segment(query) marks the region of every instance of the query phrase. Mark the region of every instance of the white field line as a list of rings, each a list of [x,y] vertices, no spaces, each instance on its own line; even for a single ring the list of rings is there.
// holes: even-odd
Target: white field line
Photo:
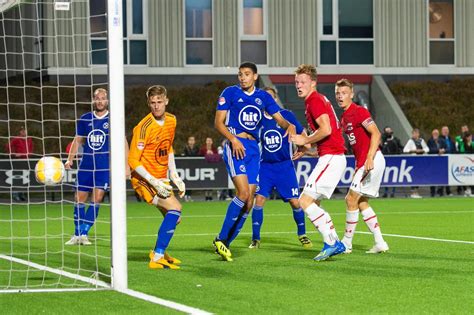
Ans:
[[[377,212],[377,215],[396,215],[417,214],[456,214],[473,213],[474,215],[474,210],[454,210],[452,211],[413,211],[391,212]],[[220,214],[210,215],[182,215],[183,218],[211,218],[213,217],[224,218],[224,213]],[[142,220],[155,219],[161,216],[158,213],[157,216],[131,216],[127,219],[136,220]],[[292,212],[288,211],[288,213],[271,213],[269,214],[265,213],[264,216],[290,216]],[[331,216],[341,216],[346,215],[345,213],[331,213]]]
[[[171,301],[162,299],[155,296],[150,295],[140,292],[129,289],[122,291],[118,291],[128,295],[140,299],[153,303],[157,304],[189,314],[206,315],[213,314],[202,310],[181,304]]]
[[[388,234],[383,233],[383,236],[403,238],[433,241],[455,243],[474,244],[474,241],[452,240],[426,237],[412,236],[408,235]],[[181,234],[177,233],[174,237],[187,237],[206,236],[212,237],[216,235],[216,233],[199,233]],[[289,232],[285,232],[262,232],[261,234],[267,235],[286,234],[295,234],[295,231]],[[129,235],[127,236],[133,238],[148,237],[156,237],[156,234],[147,235]],[[252,235],[252,232],[242,232],[238,234],[245,235]],[[362,234],[373,234],[368,232],[360,232],[356,231],[355,233]],[[307,234],[314,234],[317,232],[307,232]]]
[[[18,289],[17,289],[0,290],[0,293],[34,293],[55,292],[74,292],[93,291],[102,291],[106,290],[110,291],[110,288],[50,288],[26,289],[20,288]]]
[[[106,288],[110,288],[110,284],[103,281],[79,275],[62,270],[57,269],[45,266],[29,261],[6,255],[0,254],[0,259],[4,259],[13,262],[21,264],[40,270],[45,271],[56,274],[62,276],[78,280],[91,284],[95,286]]]

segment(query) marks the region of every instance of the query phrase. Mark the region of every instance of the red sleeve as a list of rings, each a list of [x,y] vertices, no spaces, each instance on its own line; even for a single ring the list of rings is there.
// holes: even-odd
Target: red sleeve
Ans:
[[[369,111],[366,109],[362,107],[359,107],[359,109],[357,113],[358,122],[365,128],[367,128],[370,124],[374,123]]]
[[[308,110],[312,118],[315,120],[321,116],[322,114],[326,114],[326,107],[322,99],[320,98],[316,98],[316,97],[312,99],[311,98],[308,108]]]

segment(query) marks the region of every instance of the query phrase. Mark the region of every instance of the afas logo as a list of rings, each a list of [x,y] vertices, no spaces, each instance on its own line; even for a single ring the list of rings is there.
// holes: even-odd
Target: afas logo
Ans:
[[[468,183],[468,182],[472,181],[473,175],[474,177],[474,159],[473,159],[469,157],[463,157],[459,162],[455,163],[451,166],[451,173],[454,179],[458,182],[462,184]]]

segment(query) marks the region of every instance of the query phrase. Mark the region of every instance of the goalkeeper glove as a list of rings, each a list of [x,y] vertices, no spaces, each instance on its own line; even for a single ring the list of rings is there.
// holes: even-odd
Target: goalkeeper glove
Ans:
[[[152,177],[152,178],[149,179],[150,186],[151,184],[157,192],[158,197],[162,198],[163,199],[170,197],[172,189],[172,187],[164,182],[163,180]]]
[[[182,199],[185,195],[186,189],[185,183],[183,181],[176,172],[172,172],[170,175],[172,182],[175,184],[179,191],[179,195]]]

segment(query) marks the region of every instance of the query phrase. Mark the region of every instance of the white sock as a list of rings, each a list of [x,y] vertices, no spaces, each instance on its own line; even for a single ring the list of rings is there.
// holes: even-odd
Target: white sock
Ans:
[[[379,224],[375,213],[371,207],[370,207],[360,212],[362,215],[365,222],[369,229],[373,234],[374,235],[375,243],[378,244],[384,243],[384,239],[383,239]]]
[[[305,209],[307,216],[316,228],[321,234],[323,238],[324,242],[330,245],[335,245],[335,240],[331,233],[330,225],[327,222],[327,215],[325,211],[314,203],[309,206],[309,207]]]
[[[350,245],[352,245],[352,241],[356,228],[358,221],[359,215],[359,211],[358,209],[354,211],[350,211],[346,209],[346,220],[344,236],[343,240],[345,244]]]
[[[325,211],[327,219],[327,224],[329,225],[331,233],[331,235],[335,240],[339,240],[339,238],[338,236],[335,228],[331,217],[329,213]]]
[[[153,261],[156,262],[165,256],[163,255],[165,254],[160,254],[156,252],[154,252],[154,254]]]

